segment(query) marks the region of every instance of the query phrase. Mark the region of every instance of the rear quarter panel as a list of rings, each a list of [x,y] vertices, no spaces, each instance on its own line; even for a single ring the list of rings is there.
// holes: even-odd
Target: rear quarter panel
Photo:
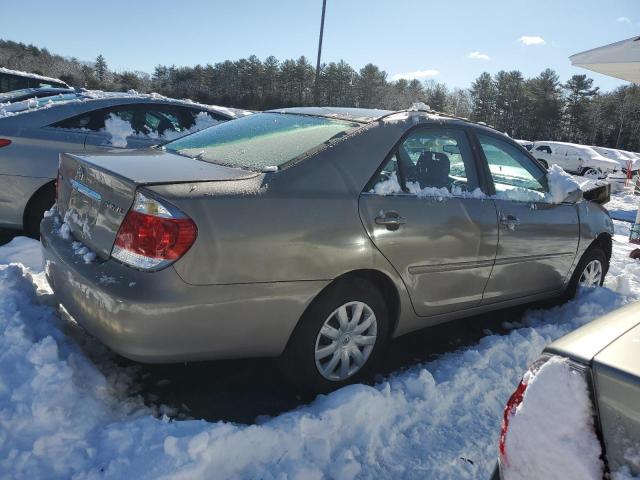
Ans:
[[[640,324],[615,341],[596,356],[593,361],[593,374],[601,427],[610,469],[615,472],[624,466],[630,467],[634,475],[640,475]]]

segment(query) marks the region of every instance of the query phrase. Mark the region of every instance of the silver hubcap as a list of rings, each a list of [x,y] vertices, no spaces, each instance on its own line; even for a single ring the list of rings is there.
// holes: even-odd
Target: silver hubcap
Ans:
[[[341,381],[353,375],[363,367],[370,355],[375,345],[377,332],[377,324],[374,312],[367,304],[357,301],[352,301],[344,304],[332,312],[325,321],[317,337],[315,347],[315,363],[320,374],[325,378],[332,381]]]
[[[593,260],[588,263],[582,273],[579,281],[579,285],[583,287],[587,287],[600,286],[602,278],[602,266],[600,260]]]

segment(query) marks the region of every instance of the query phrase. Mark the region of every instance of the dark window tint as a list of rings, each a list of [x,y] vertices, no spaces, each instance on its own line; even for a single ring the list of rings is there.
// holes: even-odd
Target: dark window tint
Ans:
[[[193,108],[168,105],[149,105],[131,104],[100,109],[65,119],[52,125],[53,127],[69,129],[88,129],[96,132],[108,130],[108,123],[114,119],[124,121],[128,123],[134,135],[143,136],[162,136],[173,137],[188,133],[194,127],[205,128],[225,119],[217,115]],[[203,115],[207,121],[202,120]]]

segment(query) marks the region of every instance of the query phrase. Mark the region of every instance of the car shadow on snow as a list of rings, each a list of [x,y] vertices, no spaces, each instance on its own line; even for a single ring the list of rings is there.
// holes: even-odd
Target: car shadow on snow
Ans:
[[[202,419],[210,421],[226,421],[246,424],[259,423],[265,419],[296,408],[312,401],[313,397],[301,393],[285,379],[279,371],[276,359],[252,359],[199,362],[187,364],[153,365],[137,364],[121,357],[116,357],[117,364],[123,367],[132,367],[133,390],[143,398],[146,405],[163,411],[163,406],[169,406],[172,417]],[[374,384],[384,380],[386,376],[434,359],[440,355],[476,344],[483,337],[492,333],[504,334],[508,332],[512,324],[521,318],[528,305],[454,321],[405,335],[392,341],[374,376],[367,380],[367,384]]]

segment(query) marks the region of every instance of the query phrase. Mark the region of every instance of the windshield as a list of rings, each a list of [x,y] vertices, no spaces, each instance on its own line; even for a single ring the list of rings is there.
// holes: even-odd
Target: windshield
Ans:
[[[260,113],[221,124],[179,139],[164,145],[167,150],[213,163],[260,171],[268,167],[277,167],[326,142],[332,138],[336,138],[361,125],[357,123],[313,116],[275,113]]]

